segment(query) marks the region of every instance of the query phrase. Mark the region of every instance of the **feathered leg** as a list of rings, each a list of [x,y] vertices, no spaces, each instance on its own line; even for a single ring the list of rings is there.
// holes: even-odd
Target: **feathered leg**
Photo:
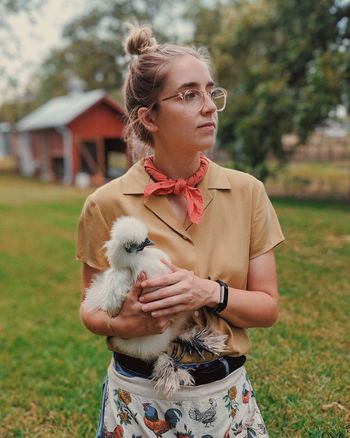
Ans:
[[[152,379],[155,383],[154,388],[158,391],[166,395],[166,397],[171,397],[180,387],[180,385],[184,385],[189,386],[194,385],[194,380],[190,373],[185,369],[181,367],[181,363],[175,358],[170,356],[166,353],[162,353],[157,360],[154,365],[152,376]]]
[[[203,352],[206,351],[211,353],[217,355],[225,351],[227,335],[218,335],[211,331],[208,327],[202,328],[195,326],[186,330],[186,331],[173,341],[178,344],[181,349],[181,354],[177,356],[175,347],[171,356],[166,353],[162,353],[154,364],[152,379],[155,383],[155,389],[170,398],[179,389],[181,385],[189,386],[194,385],[194,380],[188,370],[182,368],[181,360],[186,353],[192,354],[196,353],[203,357]]]

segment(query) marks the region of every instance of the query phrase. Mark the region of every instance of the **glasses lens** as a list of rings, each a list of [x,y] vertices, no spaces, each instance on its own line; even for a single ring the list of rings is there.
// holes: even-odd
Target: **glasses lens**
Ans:
[[[198,90],[195,89],[191,90],[187,90],[183,95],[183,101],[186,109],[192,111],[199,111],[203,106],[205,102],[205,96],[206,94]],[[225,108],[226,102],[226,96],[227,94],[225,89],[221,88],[214,88],[209,94],[212,100],[217,107],[217,111],[221,111]]]
[[[188,90],[184,93],[183,97],[183,101],[187,110],[198,110],[201,108],[202,104],[202,96],[200,91],[196,90]]]
[[[225,108],[226,102],[226,90],[221,88],[214,88],[211,93],[211,97],[217,108],[217,111],[221,111]]]

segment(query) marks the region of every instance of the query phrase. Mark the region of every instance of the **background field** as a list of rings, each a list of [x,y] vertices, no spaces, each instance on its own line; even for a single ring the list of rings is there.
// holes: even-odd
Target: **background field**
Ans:
[[[87,332],[79,321],[78,310],[80,293],[79,276],[79,265],[74,259],[75,228],[83,201],[88,192],[26,180],[4,173],[0,177],[0,286],[0,437],[93,437],[98,417],[100,388],[110,356],[106,350],[104,340]],[[320,201],[297,201],[286,199],[273,199],[274,204],[288,241],[276,251],[277,255],[281,297],[281,313],[279,321],[272,329],[251,329],[252,349],[247,365],[271,437],[331,437],[342,438],[347,436],[346,426],[350,421],[349,372],[349,296],[350,208],[345,204]]]

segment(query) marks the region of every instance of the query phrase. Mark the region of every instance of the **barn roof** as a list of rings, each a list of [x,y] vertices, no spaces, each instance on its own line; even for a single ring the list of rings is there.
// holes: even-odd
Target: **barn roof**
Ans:
[[[16,127],[18,131],[27,131],[44,129],[65,126],[92,106],[103,99],[105,100],[118,111],[122,112],[122,110],[115,105],[113,101],[108,98],[103,90],[94,90],[88,92],[75,94],[54,98],[49,101],[32,112],[17,122]]]

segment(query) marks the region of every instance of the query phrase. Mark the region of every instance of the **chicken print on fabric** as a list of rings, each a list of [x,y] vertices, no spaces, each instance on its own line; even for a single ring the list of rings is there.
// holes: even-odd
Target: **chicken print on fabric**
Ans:
[[[248,384],[246,382],[243,384],[242,393],[242,400],[244,404],[249,403],[250,394],[250,390],[248,388]]]
[[[122,426],[120,425],[118,425],[114,430],[113,432],[105,432],[105,438],[124,438],[124,430]]]
[[[122,426],[120,425],[118,425],[113,432],[106,432],[105,434],[105,438],[125,438],[128,436],[125,432]],[[140,435],[131,434],[133,435],[129,438],[144,438]]]
[[[153,407],[150,403],[144,403],[143,405],[145,413],[144,416],[144,422],[147,427],[154,433],[157,438],[162,438],[165,433],[171,429],[175,428],[176,425],[182,416],[182,412],[176,408],[171,408],[166,411],[164,415],[164,419],[159,419],[157,409]]]
[[[210,407],[206,410],[202,411],[196,408],[191,408],[189,411],[189,417],[193,420],[203,423],[206,427],[212,426],[216,419],[217,409],[217,404],[215,400],[211,398],[209,400]]]
[[[130,392],[119,387],[114,387],[111,402],[115,410],[113,416],[108,419],[108,430],[106,427],[104,438],[226,438],[268,438],[268,434],[255,399],[252,388],[244,370],[241,370],[240,376],[233,382],[223,386],[215,397],[208,397],[191,402],[182,400],[158,400]]]

